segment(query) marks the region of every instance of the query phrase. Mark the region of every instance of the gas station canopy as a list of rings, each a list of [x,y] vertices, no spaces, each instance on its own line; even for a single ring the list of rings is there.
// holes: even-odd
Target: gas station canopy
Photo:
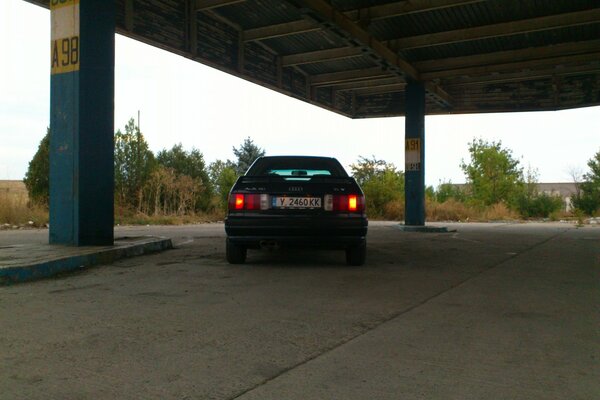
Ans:
[[[285,94],[352,118],[396,116],[405,114],[405,88],[408,81],[426,82],[426,114],[500,112],[566,109],[600,104],[600,2],[596,0],[420,0],[401,1],[370,0],[116,0],[116,32],[194,60]],[[27,0],[48,8],[50,0]]]

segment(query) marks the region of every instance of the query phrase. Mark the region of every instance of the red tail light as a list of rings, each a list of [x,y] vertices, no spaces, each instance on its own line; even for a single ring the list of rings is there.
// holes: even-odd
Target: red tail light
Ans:
[[[365,200],[363,195],[352,194],[348,195],[325,195],[325,211],[350,212],[361,212],[365,210]]]
[[[245,195],[246,207],[247,210],[258,210],[261,208],[260,205],[260,195],[255,194],[251,194],[249,195]]]
[[[234,194],[236,195],[232,195],[234,209],[240,210],[244,208],[244,195],[242,194]]]
[[[348,211],[348,196],[346,195],[333,195],[333,211],[338,211],[343,212]]]
[[[229,210],[254,210],[267,209],[269,204],[268,201],[268,195],[262,194],[248,194],[232,193],[229,199],[228,206]]]
[[[357,211],[358,207],[357,199],[357,195],[349,195],[348,198],[348,210],[352,212],[355,211]]]

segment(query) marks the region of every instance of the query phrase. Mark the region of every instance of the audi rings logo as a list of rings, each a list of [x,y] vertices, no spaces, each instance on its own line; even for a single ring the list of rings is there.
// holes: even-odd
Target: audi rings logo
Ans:
[[[303,191],[303,187],[289,187],[289,191],[292,192],[299,192]]]

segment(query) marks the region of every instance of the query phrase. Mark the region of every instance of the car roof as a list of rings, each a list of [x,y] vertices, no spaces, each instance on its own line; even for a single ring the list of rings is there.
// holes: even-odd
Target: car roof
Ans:
[[[304,159],[314,159],[337,160],[337,159],[333,157],[319,156],[299,155],[277,155],[273,156],[262,156],[258,158],[270,159],[273,158],[273,159],[278,158],[295,159],[293,158]]]
[[[336,158],[320,156],[303,156],[293,155],[287,156],[280,155],[276,156],[263,156],[256,159],[246,173],[250,173],[255,176],[258,168],[260,170],[266,167],[266,165],[275,165],[279,164],[281,168],[288,168],[284,166],[288,161],[292,163],[299,162],[302,164],[302,162],[308,162],[310,164],[314,162],[316,168],[325,168],[335,172],[336,176],[348,177],[347,173],[341,164]],[[293,168],[297,166],[289,166]]]

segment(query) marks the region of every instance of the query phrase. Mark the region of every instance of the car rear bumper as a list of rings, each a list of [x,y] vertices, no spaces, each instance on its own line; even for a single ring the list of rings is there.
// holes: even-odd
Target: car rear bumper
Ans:
[[[324,217],[321,215],[317,217],[297,216],[230,216],[225,220],[225,228],[228,238],[231,242],[249,247],[259,247],[266,242],[287,247],[343,248],[360,244],[365,242],[367,232],[368,222],[366,217],[353,215],[348,215]]]

